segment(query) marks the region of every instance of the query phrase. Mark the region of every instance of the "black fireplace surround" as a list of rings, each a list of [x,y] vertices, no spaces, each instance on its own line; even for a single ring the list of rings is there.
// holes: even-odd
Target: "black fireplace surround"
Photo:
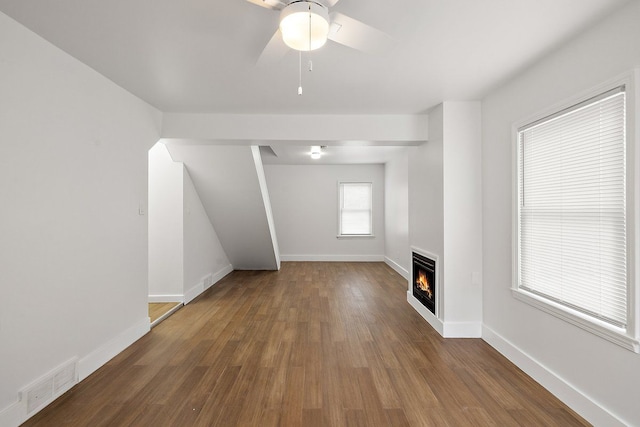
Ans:
[[[413,269],[413,296],[417,299],[428,309],[435,315],[436,291],[435,270],[436,272],[436,261],[415,252],[412,255]]]

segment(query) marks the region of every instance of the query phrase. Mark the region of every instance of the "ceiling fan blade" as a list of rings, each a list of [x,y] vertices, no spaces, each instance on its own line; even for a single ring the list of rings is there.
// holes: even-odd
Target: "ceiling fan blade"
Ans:
[[[249,2],[259,6],[274,10],[281,10],[286,4],[279,0],[246,0],[249,1]]]
[[[281,33],[278,28],[274,34],[263,50],[261,54],[256,63],[257,66],[262,66],[272,64],[277,62],[283,58],[287,54],[290,49],[286,45],[282,39]]]
[[[359,21],[337,12],[330,14],[331,22],[328,38],[333,41],[363,52],[370,53],[384,51],[391,48],[394,42],[390,36],[383,32]]]
[[[340,0],[324,0],[324,2],[327,7],[332,7],[336,5]]]

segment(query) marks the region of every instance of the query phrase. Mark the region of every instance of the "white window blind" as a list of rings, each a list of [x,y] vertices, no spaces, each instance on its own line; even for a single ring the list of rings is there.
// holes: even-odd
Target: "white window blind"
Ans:
[[[518,287],[619,327],[626,327],[627,321],[626,157],[625,114],[625,87],[620,87],[519,129],[519,218]]]
[[[340,191],[339,234],[344,236],[361,235],[372,235],[372,183],[340,183],[339,186]]]

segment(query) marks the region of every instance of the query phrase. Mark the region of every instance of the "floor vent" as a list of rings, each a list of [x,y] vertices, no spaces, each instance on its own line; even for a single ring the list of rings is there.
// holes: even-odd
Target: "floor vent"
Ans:
[[[77,371],[77,359],[74,358],[46,374],[36,381],[22,390],[20,394],[21,400],[25,402],[28,416],[38,411],[68,390],[76,384],[78,380]]]

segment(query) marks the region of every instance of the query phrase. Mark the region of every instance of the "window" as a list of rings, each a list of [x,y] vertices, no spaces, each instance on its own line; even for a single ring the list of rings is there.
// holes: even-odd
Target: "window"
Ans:
[[[370,236],[373,234],[372,229],[372,183],[350,183],[342,182],[338,184],[340,197],[339,204],[339,236]]]
[[[626,95],[623,85],[517,129],[517,263],[515,296],[580,326],[590,324],[585,328],[606,337],[627,334],[629,323],[629,302],[627,196]],[[638,341],[627,339],[625,346],[637,352]]]

